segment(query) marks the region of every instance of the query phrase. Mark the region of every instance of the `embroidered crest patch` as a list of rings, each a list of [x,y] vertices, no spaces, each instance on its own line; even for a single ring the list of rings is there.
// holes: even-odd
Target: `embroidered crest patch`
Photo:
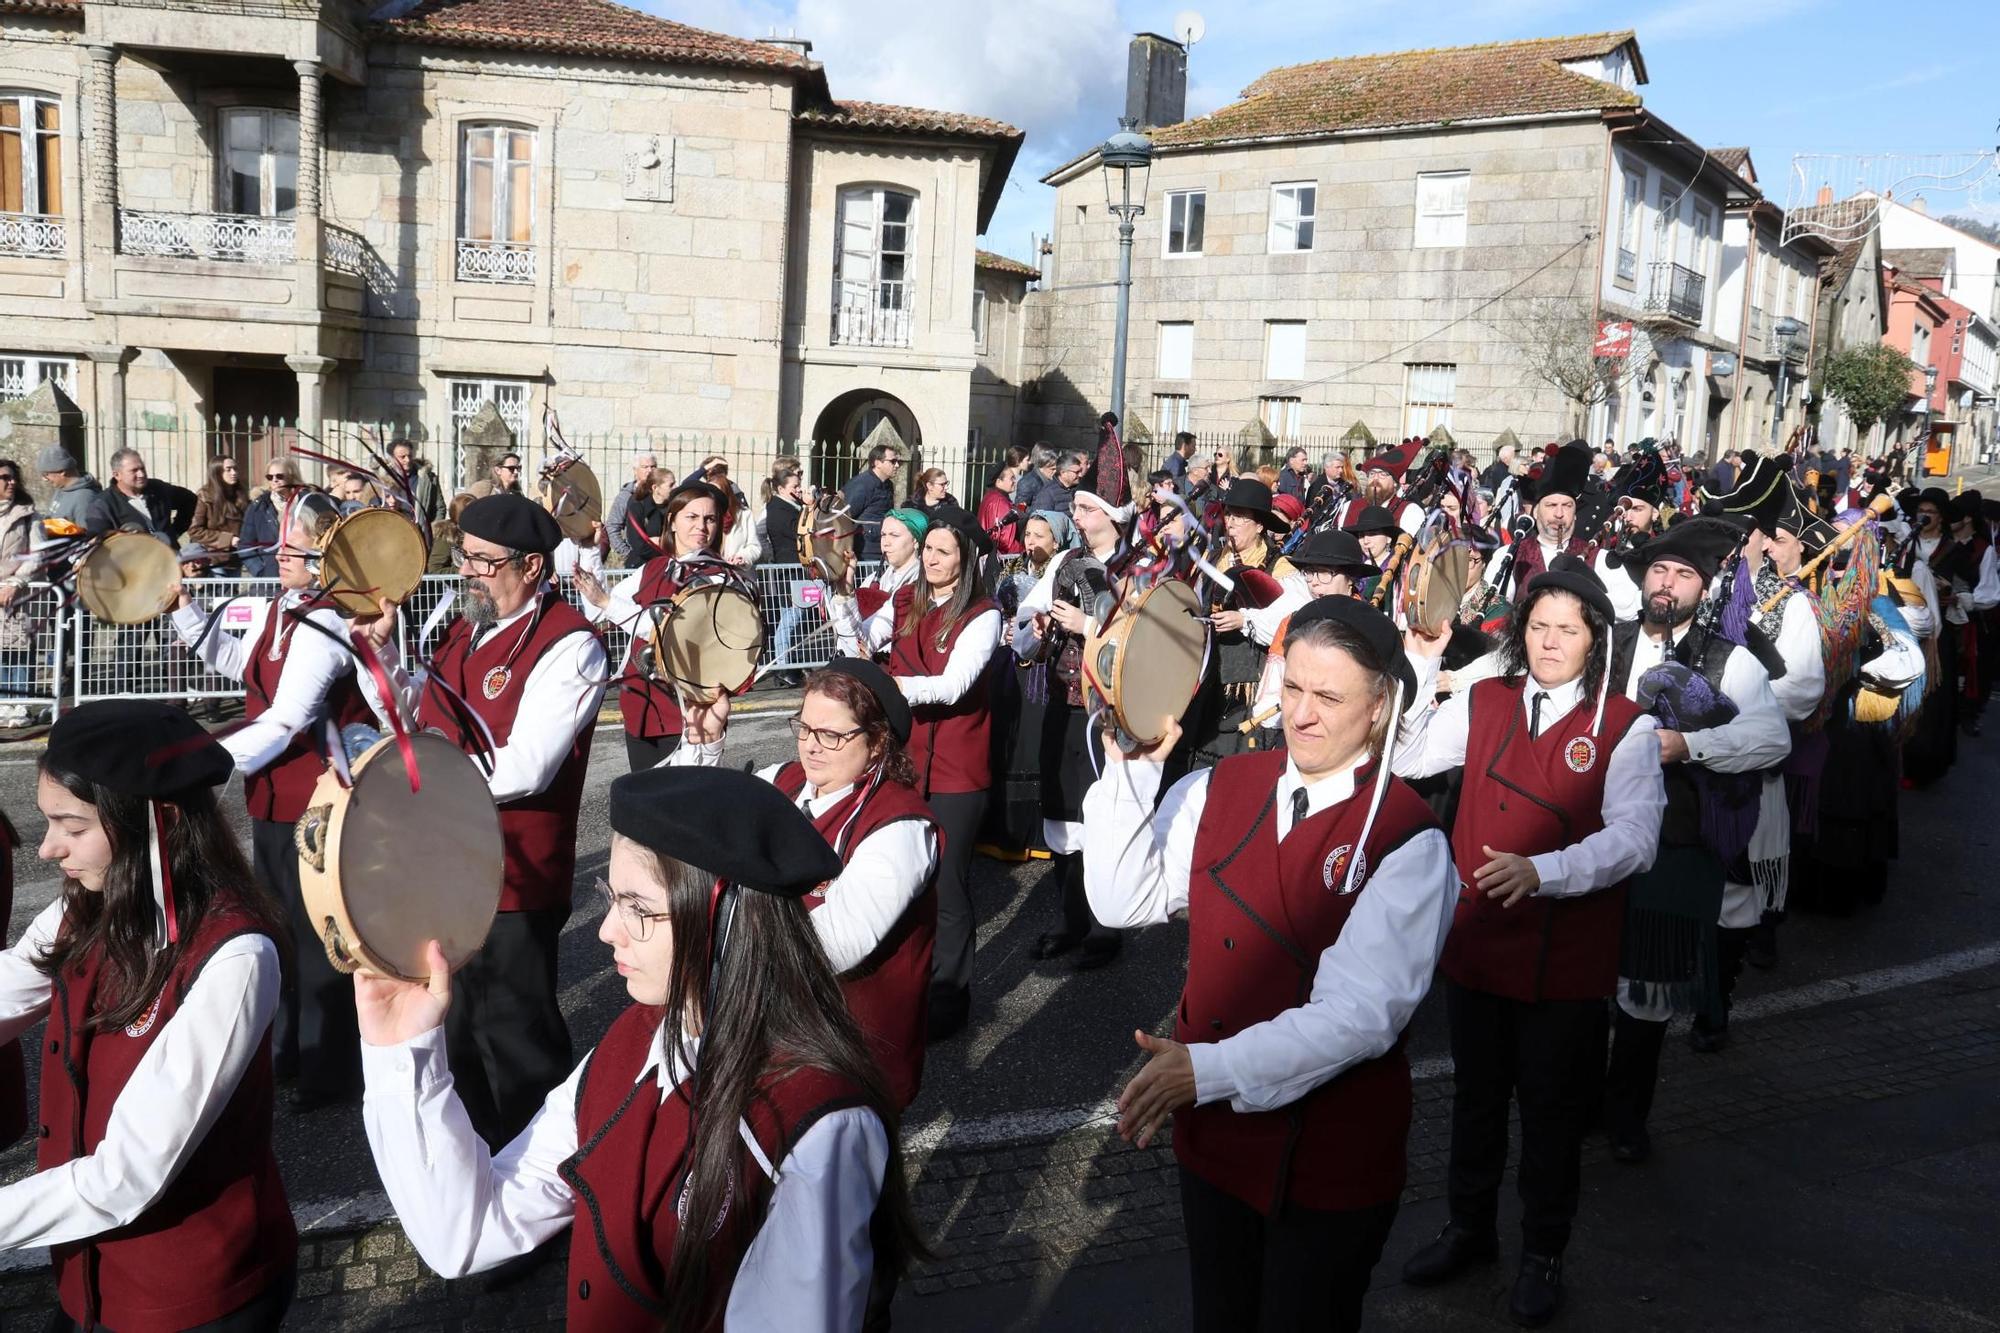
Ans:
[[[1343,895],[1351,893],[1360,888],[1367,875],[1367,862],[1365,853],[1356,849],[1350,844],[1345,844],[1330,852],[1323,863],[1323,884],[1326,889],[1336,891]],[[1350,857],[1354,860],[1354,871],[1351,884],[1346,880]]]
[[[1569,741],[1564,752],[1564,758],[1567,765],[1574,773],[1585,773],[1590,771],[1596,762],[1597,750],[1595,742],[1587,736],[1578,736]]]
[[[144,1036],[152,1029],[158,1017],[162,1000],[162,995],[156,995],[148,1009],[133,1022],[122,1028],[125,1035],[135,1038]]]
[[[497,699],[506,688],[511,678],[511,671],[505,665],[494,668],[486,674],[482,681],[482,694],[489,700]]]

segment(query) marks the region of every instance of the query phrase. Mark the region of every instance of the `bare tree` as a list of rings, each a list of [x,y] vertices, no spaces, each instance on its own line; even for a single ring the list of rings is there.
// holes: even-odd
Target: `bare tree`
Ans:
[[[1591,409],[1616,394],[1627,373],[1628,359],[1596,355],[1599,334],[1595,304],[1572,297],[1538,297],[1517,305],[1510,320],[1495,327],[1513,347],[1530,374],[1560,393],[1574,407],[1570,429],[1582,431]]]

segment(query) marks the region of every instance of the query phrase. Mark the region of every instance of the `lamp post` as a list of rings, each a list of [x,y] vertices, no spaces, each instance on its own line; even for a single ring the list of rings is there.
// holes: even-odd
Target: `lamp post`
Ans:
[[[1792,341],[1806,327],[1799,321],[1789,317],[1780,317],[1773,321],[1772,328],[1779,360],[1777,388],[1777,399],[1772,422],[1770,443],[1774,453],[1780,448],[1782,424],[1788,404],[1787,374]]]
[[[1117,416],[1121,430],[1124,425],[1126,370],[1132,258],[1135,219],[1144,212],[1153,149],[1149,140],[1135,131],[1131,119],[1121,121],[1122,128],[1099,149],[1108,211],[1118,218],[1119,258],[1111,388],[1108,410]],[[1141,177],[1135,201],[1131,177],[1136,171]]]

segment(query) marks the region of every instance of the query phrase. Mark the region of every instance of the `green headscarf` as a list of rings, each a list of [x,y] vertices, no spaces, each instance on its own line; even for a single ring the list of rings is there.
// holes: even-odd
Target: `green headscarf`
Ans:
[[[910,531],[914,540],[920,545],[925,539],[930,523],[926,515],[917,509],[905,507],[891,509],[884,517],[896,520]]]

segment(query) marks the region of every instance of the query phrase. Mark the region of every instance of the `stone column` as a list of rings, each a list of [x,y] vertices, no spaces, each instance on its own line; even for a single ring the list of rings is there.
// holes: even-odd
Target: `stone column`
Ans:
[[[299,409],[296,424],[302,436],[309,435],[317,439],[324,439],[323,419],[325,378],[338,364],[336,359],[312,355],[286,356],[286,365],[295,372],[299,387]]]
[[[127,445],[127,392],[126,369],[139,349],[114,345],[87,350],[87,355],[96,367],[96,387],[94,397],[97,446],[94,457],[83,459],[85,466],[102,476],[111,454]]]
[[[90,59],[88,75],[89,136],[85,141],[87,217],[86,238],[91,260],[85,267],[86,276],[97,280],[89,285],[93,295],[110,295],[113,287],[108,257],[116,251],[118,194],[117,177],[118,143],[115,88],[117,49],[111,45],[93,44],[87,48]]]
[[[315,60],[297,60],[292,63],[298,77],[297,109],[299,138],[296,212],[297,256],[301,263],[313,265],[311,306],[319,305],[317,270],[321,248],[322,180],[321,160],[322,150],[321,63]]]

